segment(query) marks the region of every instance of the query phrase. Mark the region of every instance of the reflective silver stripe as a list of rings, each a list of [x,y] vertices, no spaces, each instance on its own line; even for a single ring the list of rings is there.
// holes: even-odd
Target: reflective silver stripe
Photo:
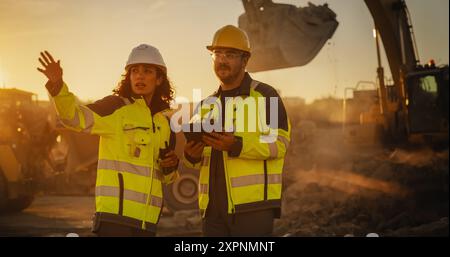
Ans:
[[[147,194],[131,190],[125,189],[124,190],[124,200],[127,200],[137,202],[142,204],[146,204],[147,202]],[[118,187],[110,186],[98,186],[95,188],[96,196],[97,196],[117,197],[118,199],[120,191]],[[150,205],[158,207],[162,207],[162,201],[163,201],[161,197],[151,195]]]
[[[111,186],[96,186],[95,191],[96,196],[103,196],[118,197],[119,195],[119,188]]]
[[[150,174],[150,169],[151,168],[142,166],[136,165],[130,163],[113,160],[109,160],[101,159],[98,162],[98,169],[106,169],[113,170],[121,172],[126,172],[138,175],[145,176],[149,176]],[[162,181],[163,180],[163,176],[160,170],[154,169],[153,172],[153,177]]]
[[[162,207],[163,199],[160,197],[152,195],[151,198],[150,205],[158,207]]]
[[[286,149],[289,147],[290,143],[288,139],[286,137],[282,136],[278,136],[278,137],[277,139],[282,142],[285,146]]]
[[[85,122],[85,126],[83,130],[83,132],[90,133],[93,127],[94,123],[94,119],[93,112],[88,108],[84,106],[80,106],[80,108],[83,113]]]
[[[128,200],[141,203],[144,204],[146,204],[147,198],[147,194],[130,190],[125,189],[124,192],[124,199],[127,200]]]
[[[98,169],[106,169],[118,171],[122,172],[126,172],[138,175],[145,176],[150,176],[150,168],[129,163],[115,160],[111,160],[99,159],[98,162]]]
[[[210,156],[205,156],[204,158],[203,156],[202,162],[202,166],[209,166],[210,162]]]
[[[274,143],[269,143],[268,146],[269,146],[270,158],[276,158],[278,155],[278,148],[276,144],[276,142]]]
[[[260,174],[256,174],[258,175],[250,175],[238,177],[231,178],[231,183],[232,187],[239,187],[257,184],[264,184],[264,175]]]
[[[104,196],[115,197],[119,197],[120,190],[118,187],[110,186],[97,186],[95,190],[96,192],[96,196]],[[134,191],[126,189],[124,189],[124,199],[137,202],[144,204],[146,204],[146,202],[147,194]]]
[[[125,104],[127,105],[131,104],[130,100],[129,99],[125,97],[121,97]]]
[[[61,118],[61,121],[66,125],[75,128],[79,127],[80,123],[79,114],[78,115],[78,110],[75,110],[74,117],[71,119],[65,119]]]
[[[282,174],[268,174],[268,184],[281,184],[282,182]]]
[[[250,85],[251,89],[253,89],[253,90],[258,86],[260,82],[255,80],[252,80],[251,84]]]
[[[232,187],[238,187],[254,185],[263,185],[264,183],[264,174],[257,174],[255,175],[250,175],[238,177],[231,178],[231,183]],[[282,175],[280,174],[268,174],[268,184],[281,184],[282,179]]]
[[[209,185],[207,184],[199,184],[199,193],[202,194],[207,194],[208,192]]]

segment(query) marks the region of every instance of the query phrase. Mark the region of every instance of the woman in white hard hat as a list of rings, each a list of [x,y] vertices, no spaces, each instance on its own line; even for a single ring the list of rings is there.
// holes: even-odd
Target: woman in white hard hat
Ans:
[[[178,159],[174,152],[175,136],[171,130],[168,117],[169,103],[173,98],[173,89],[167,77],[167,68],[159,51],[153,46],[142,44],[133,49],[125,66],[125,74],[117,88],[113,90],[114,94],[88,105],[82,105],[78,103],[75,96],[70,92],[62,77],[63,72],[58,59],[57,63],[48,52],[41,53],[39,60],[43,67],[37,69],[48,77],[46,87],[54,101],[58,116],[65,127],[80,132],[100,135],[96,188],[96,210],[94,218],[93,231],[100,236],[154,236],[163,205],[163,183],[172,183],[177,177]]]

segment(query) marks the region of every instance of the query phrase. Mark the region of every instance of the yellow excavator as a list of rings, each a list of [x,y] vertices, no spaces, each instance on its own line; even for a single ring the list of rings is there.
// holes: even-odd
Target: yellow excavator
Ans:
[[[359,125],[347,130],[347,134],[357,137],[370,127],[381,132],[388,141],[398,143],[420,138],[428,142],[433,141],[448,142],[449,83],[448,75],[449,69],[448,64],[438,67],[432,62],[425,65],[420,64],[410,15],[405,0],[363,0],[371,14],[375,24],[377,53],[378,57],[377,82],[371,90],[360,88],[353,89],[353,99],[344,102],[344,114],[352,108],[355,114],[356,106],[363,107],[356,111]],[[317,6],[310,3],[308,7],[297,7],[290,5],[274,3],[270,0],[242,0],[246,12],[239,17],[239,26],[247,32],[252,46],[252,54],[247,71],[254,72],[265,71],[304,65],[313,59],[337,28],[336,14],[325,5]],[[387,56],[392,77],[393,83],[386,83],[380,55],[380,38]],[[344,124],[352,119],[348,114],[344,120]]]
[[[19,211],[29,206],[33,201],[36,183],[42,179],[50,169],[48,160],[50,151],[56,136],[48,119],[47,112],[38,103],[36,95],[32,93],[16,89],[0,89],[0,212],[11,211]]]
[[[1,88],[0,93],[0,213],[20,211],[28,207],[33,201],[35,193],[42,191],[68,192],[72,187],[80,194],[90,193],[86,191],[82,192],[84,188],[92,188],[95,182],[95,172],[97,160],[98,138],[94,136],[79,134],[63,128],[57,120],[55,112],[48,102],[39,102],[37,96],[33,93],[13,88]],[[75,179],[79,176],[83,179]]]

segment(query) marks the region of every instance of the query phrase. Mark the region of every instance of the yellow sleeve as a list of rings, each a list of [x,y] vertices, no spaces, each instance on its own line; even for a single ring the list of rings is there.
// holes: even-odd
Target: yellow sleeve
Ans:
[[[229,151],[229,155],[233,157],[238,157],[244,159],[258,159],[263,160],[284,158],[285,154],[286,156],[287,149],[290,143],[290,132],[282,129],[278,129],[270,132],[272,133],[266,136],[264,135],[246,136],[241,139],[241,144],[242,144],[240,152],[234,153]]]
[[[110,114],[101,116],[95,112],[88,106],[79,104],[77,99],[73,93],[69,92],[67,85],[64,82],[57,95],[53,96],[55,107],[59,118],[64,126],[72,130],[89,134],[106,135],[115,133],[117,115]],[[116,96],[110,96],[116,98]]]

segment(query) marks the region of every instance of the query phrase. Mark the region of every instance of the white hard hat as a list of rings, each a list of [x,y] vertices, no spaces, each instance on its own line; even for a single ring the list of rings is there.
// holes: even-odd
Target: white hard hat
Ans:
[[[159,66],[166,74],[167,70],[166,65],[158,49],[150,45],[146,44],[142,44],[132,49],[130,54],[128,60],[126,64],[125,69],[128,69],[130,65],[137,64],[151,64]]]

